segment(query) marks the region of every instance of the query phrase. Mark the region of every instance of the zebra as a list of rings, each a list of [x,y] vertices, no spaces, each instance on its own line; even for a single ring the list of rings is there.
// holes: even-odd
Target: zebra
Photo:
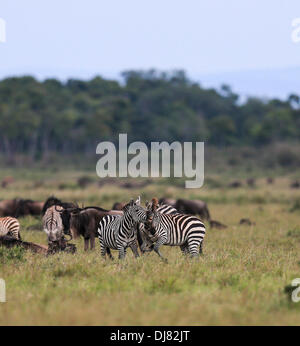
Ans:
[[[62,206],[54,205],[47,209],[43,217],[43,228],[48,237],[48,242],[53,242],[61,240],[63,237],[64,228],[63,223],[61,216],[61,213],[63,210]]]
[[[137,226],[137,238],[140,249],[143,255],[146,251],[151,251],[152,251],[154,246],[147,235],[147,234],[144,229],[146,224],[142,223],[138,223]],[[165,204],[158,204],[157,208],[157,212],[158,212],[162,214],[174,214],[178,213],[177,209],[169,205]],[[144,243],[149,245],[147,250],[146,250],[145,246],[142,246],[143,244]],[[147,201],[146,204],[148,203]]]
[[[150,251],[153,249],[163,260],[167,261],[161,254],[159,249],[161,245],[180,246],[181,251],[186,255],[189,254],[193,257],[199,256],[199,253],[202,253],[202,243],[206,232],[204,224],[195,216],[177,213],[173,214],[162,214],[157,210],[158,203],[157,199],[153,199],[151,204],[147,204],[147,220],[145,224],[144,231],[148,239],[144,241],[141,247],[143,251]]]
[[[0,218],[0,236],[10,235],[10,234],[15,238],[21,240],[20,231],[20,225],[19,221],[15,218],[11,217],[4,217]]]
[[[136,239],[136,227],[138,222],[146,222],[146,210],[140,206],[140,198],[135,202],[132,200],[123,207],[123,215],[107,215],[100,220],[98,231],[98,236],[100,244],[101,255],[105,258],[107,253],[110,259],[113,259],[109,249],[119,250],[119,259],[124,259],[125,257],[127,248],[130,247],[135,257],[139,257]]]

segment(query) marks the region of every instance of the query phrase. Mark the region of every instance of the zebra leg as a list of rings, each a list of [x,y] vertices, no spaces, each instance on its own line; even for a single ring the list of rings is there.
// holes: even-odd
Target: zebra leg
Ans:
[[[121,260],[125,258],[126,252],[126,248],[122,246],[123,247],[119,247],[118,251],[119,249],[119,259]]]
[[[188,246],[186,243],[182,245],[180,245],[180,248],[184,256],[185,254],[185,257],[188,253]]]
[[[199,253],[201,250],[201,242],[199,243],[194,241],[188,240],[188,251],[191,257],[199,257]]]
[[[203,238],[202,240],[199,247],[199,254],[202,255],[203,255]]]
[[[162,246],[165,241],[165,240],[161,238],[157,240],[156,244],[155,244],[153,249],[159,256],[164,262],[168,262],[166,258],[164,258],[160,252],[160,249],[159,251],[161,244]]]
[[[101,241],[99,238],[100,242],[100,248],[101,256],[105,259],[106,257],[107,249]]]
[[[134,242],[129,245],[135,257],[135,258],[139,257],[138,248],[136,241]]]
[[[110,248],[106,247],[106,252],[111,260],[113,260],[114,259],[111,253]]]

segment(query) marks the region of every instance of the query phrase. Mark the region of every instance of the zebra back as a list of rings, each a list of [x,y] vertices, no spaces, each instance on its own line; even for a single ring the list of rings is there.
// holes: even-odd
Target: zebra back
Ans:
[[[43,226],[44,230],[48,236],[48,240],[57,240],[62,237],[63,233],[63,224],[60,212],[64,209],[60,206],[54,205],[47,209],[43,217]]]
[[[14,238],[19,239],[21,240],[20,231],[20,226],[19,222],[16,218],[10,217],[2,217],[4,218],[0,218],[0,236],[3,236],[8,234],[11,233]]]

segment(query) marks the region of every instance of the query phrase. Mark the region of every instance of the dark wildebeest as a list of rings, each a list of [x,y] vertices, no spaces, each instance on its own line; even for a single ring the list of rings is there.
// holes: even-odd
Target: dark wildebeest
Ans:
[[[297,179],[296,181],[292,182],[290,186],[292,188],[300,188],[300,183]]]
[[[242,183],[239,181],[237,180],[232,182],[227,186],[230,188],[238,188],[242,186]]]
[[[239,223],[241,225],[247,225],[252,226],[250,225],[255,225],[255,222],[252,222],[250,219],[246,218],[242,218]]]
[[[48,198],[44,204],[42,210],[42,214],[44,215],[47,209],[52,206],[55,205],[61,206],[61,207],[65,209],[68,208],[75,208],[78,206],[74,203],[70,202],[63,202],[59,199],[53,196],[52,196]]]
[[[6,188],[8,185],[13,183],[14,182],[14,178],[9,176],[10,177],[7,177],[3,178],[2,182],[1,183],[2,188]]]
[[[247,181],[246,180],[248,186],[253,188],[254,186],[255,188],[255,179],[253,178],[248,178]]]
[[[274,183],[274,179],[272,177],[268,177],[267,180],[267,184],[273,184]]]
[[[211,228],[222,229],[226,229],[227,227],[227,225],[225,225],[218,221],[214,220],[211,220],[209,221],[210,225]]]
[[[159,202],[160,205],[165,204],[169,205],[175,208],[176,202],[176,200],[175,199],[165,198],[161,198],[160,197]]]
[[[3,217],[7,216],[16,217],[16,214],[20,199],[14,199],[12,200],[4,200],[0,201],[0,216]]]
[[[95,249],[95,238],[97,235],[98,226],[100,221],[104,216],[109,215],[123,215],[123,211],[111,210],[107,210],[102,208],[90,206],[91,207],[79,208],[71,208],[65,209],[62,213],[62,215],[69,215],[70,221],[70,232],[72,237],[76,238],[81,235],[84,239],[84,250],[87,251],[90,243],[90,250]]]
[[[198,200],[192,200],[178,199],[175,205],[175,209],[177,209],[179,213],[185,214],[198,215],[201,217],[199,218],[210,220],[210,214],[207,205],[204,201]]]
[[[125,205],[125,203],[117,202],[113,204],[112,209],[113,210],[120,210],[118,211],[122,210]]]
[[[36,202],[38,201],[20,199],[18,202],[17,208],[16,209],[16,213],[15,217],[22,217],[27,215],[31,215],[35,216],[43,214],[42,213],[43,208],[44,204],[43,202]]]

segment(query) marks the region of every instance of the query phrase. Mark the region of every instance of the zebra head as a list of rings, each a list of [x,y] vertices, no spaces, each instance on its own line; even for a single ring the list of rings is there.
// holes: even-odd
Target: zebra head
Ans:
[[[146,211],[140,204],[140,196],[134,203],[134,200],[130,200],[130,202],[123,207],[123,209],[124,215],[130,215],[134,222],[145,222],[147,217]]]
[[[138,235],[140,239],[139,241],[140,247],[142,252],[149,252],[153,250],[155,241],[157,240],[155,236],[154,236],[156,232],[155,228],[159,222],[159,214],[157,210],[158,206],[158,200],[155,198],[153,198],[151,203],[146,202],[146,222],[144,222],[138,229],[139,233]]]

